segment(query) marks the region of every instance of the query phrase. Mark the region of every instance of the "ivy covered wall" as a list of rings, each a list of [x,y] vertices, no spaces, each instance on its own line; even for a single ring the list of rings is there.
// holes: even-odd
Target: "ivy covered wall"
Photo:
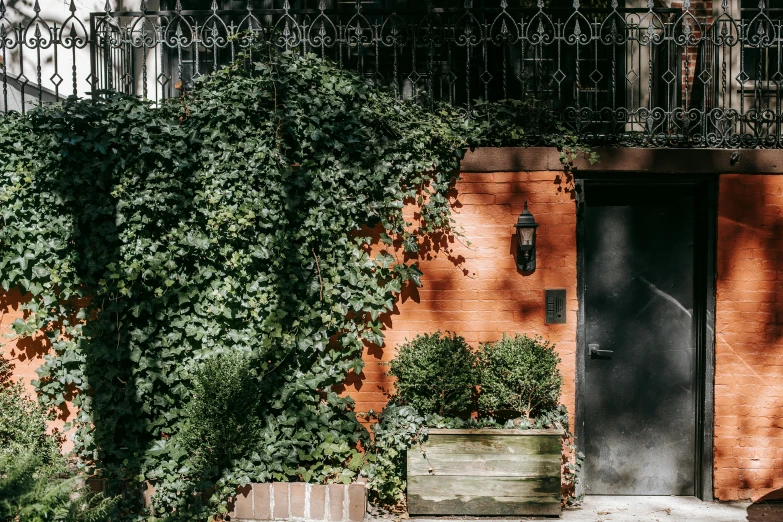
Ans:
[[[69,420],[77,454],[90,472],[108,480],[109,493],[126,492],[118,516],[134,518],[146,480],[157,485],[150,517],[190,520],[222,510],[238,484],[270,480],[349,482],[356,477],[366,433],[352,413],[352,403],[330,390],[351,370],[360,371],[363,342],[381,343],[382,316],[405,286],[420,284],[421,272],[408,257],[432,234],[453,234],[447,193],[465,141],[448,118],[433,117],[413,104],[403,103],[320,60],[282,55],[251,65],[226,69],[209,77],[196,91],[159,109],[133,98],[112,95],[98,102],[73,101],[0,122],[0,281],[6,301],[21,291],[23,304],[3,303],[3,321],[19,338],[45,336],[48,350],[34,386],[46,406],[77,411]],[[417,219],[406,219],[401,212],[406,202],[419,202]],[[372,249],[373,230],[380,231],[380,251]],[[17,356],[25,341],[10,342]]]

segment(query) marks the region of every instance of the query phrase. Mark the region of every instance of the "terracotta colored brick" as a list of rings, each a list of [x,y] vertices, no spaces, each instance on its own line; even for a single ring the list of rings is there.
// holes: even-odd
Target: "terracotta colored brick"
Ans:
[[[528,181],[529,177],[528,172],[497,172],[492,174],[493,180],[498,183],[523,182]]]
[[[328,520],[332,522],[336,522],[344,520],[344,512],[345,494],[346,486],[339,484],[331,484],[327,486],[329,510],[328,515]]]
[[[290,516],[293,517],[302,518],[305,516],[306,496],[306,484],[302,483],[290,483],[290,510],[291,508]]]
[[[278,482],[280,483],[272,483],[272,487],[273,509],[272,518],[285,520],[290,517],[289,510],[289,483]]]
[[[310,496],[309,511],[311,520],[323,520],[327,519],[325,510],[326,500],[326,494],[327,486],[323,485],[312,485],[310,488]]]
[[[364,486],[359,484],[352,484],[347,487],[348,493],[348,520],[352,522],[363,522],[366,510],[366,490]]]
[[[254,518],[253,505],[252,487],[248,485],[237,489],[237,494],[234,500],[234,507],[233,512],[235,517],[241,519],[250,519]]]
[[[778,248],[783,240],[783,220],[781,216],[783,181],[780,176],[748,176],[730,175],[720,177],[719,195],[717,304],[716,310],[715,465],[714,477],[715,495],[719,500],[737,500],[757,497],[761,492],[774,487],[774,478],[780,475],[780,467],[776,465],[779,451],[783,451],[783,437],[775,421],[780,418],[779,407],[783,384],[772,361],[783,355],[779,332],[783,318],[778,311],[780,294],[779,282],[783,280],[783,265],[780,261]]]
[[[263,520],[271,519],[271,501],[270,503],[271,496],[270,494],[271,484],[267,483],[257,483],[253,485],[253,497],[254,515],[256,519]]]

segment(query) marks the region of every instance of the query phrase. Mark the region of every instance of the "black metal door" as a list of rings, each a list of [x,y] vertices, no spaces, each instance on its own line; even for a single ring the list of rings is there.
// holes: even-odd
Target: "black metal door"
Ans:
[[[694,495],[697,457],[697,361],[694,287],[695,199],[692,188],[671,186],[627,186],[586,184],[584,198],[584,318],[585,360],[582,393],[584,422],[585,490],[586,494],[628,495]]]

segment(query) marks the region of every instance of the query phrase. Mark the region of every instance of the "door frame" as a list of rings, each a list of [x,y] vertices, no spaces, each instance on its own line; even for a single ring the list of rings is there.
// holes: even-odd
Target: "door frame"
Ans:
[[[676,174],[672,175],[631,172],[575,172],[574,187],[576,198],[577,226],[577,297],[578,303],[576,353],[576,387],[574,429],[576,450],[584,453],[584,429],[585,359],[586,355],[584,289],[585,259],[584,251],[585,233],[584,220],[585,198],[585,184],[608,185],[615,184],[644,186],[655,185],[687,186],[695,188],[696,202],[694,221],[697,228],[694,247],[697,254],[694,266],[695,295],[694,314],[696,321],[696,362],[697,382],[696,405],[696,465],[694,471],[694,492],[700,500],[714,500],[713,481],[714,382],[715,350],[716,254],[718,174]],[[584,483],[577,485],[577,495],[584,495]]]

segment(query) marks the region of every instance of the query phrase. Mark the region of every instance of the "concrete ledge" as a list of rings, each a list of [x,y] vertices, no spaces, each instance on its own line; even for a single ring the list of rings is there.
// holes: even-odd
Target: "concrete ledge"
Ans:
[[[229,514],[232,520],[247,522],[254,522],[288,520],[307,522],[360,522],[364,520],[367,500],[366,490],[363,484],[344,485],[340,484],[320,485],[300,483],[278,482],[274,483],[254,483],[239,489],[237,495],[229,505]]]
[[[728,150],[724,149],[669,149],[625,148],[595,148],[600,160],[592,166],[585,158],[577,158],[574,167],[578,172],[623,172],[661,174],[767,174],[783,173],[783,150],[769,149]],[[486,147],[467,152],[460,165],[460,171],[468,173],[531,171],[562,171],[563,167],[559,160],[559,152],[553,147]]]

